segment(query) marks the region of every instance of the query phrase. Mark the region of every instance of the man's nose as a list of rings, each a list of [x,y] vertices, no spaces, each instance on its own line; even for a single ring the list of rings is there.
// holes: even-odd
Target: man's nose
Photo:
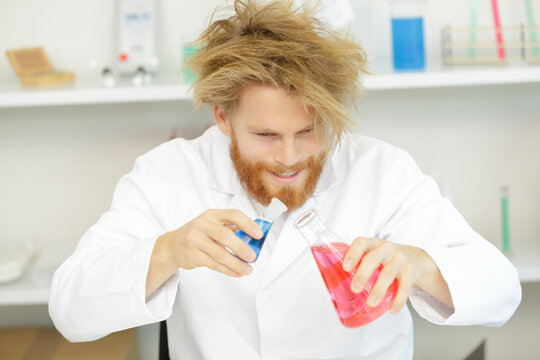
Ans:
[[[279,148],[275,157],[276,161],[286,166],[292,166],[296,164],[300,161],[301,156],[296,141],[291,139],[292,140],[283,140]]]

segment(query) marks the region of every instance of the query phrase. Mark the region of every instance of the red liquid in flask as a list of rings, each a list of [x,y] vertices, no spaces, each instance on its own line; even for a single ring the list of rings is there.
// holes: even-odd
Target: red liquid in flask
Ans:
[[[366,302],[369,295],[383,267],[382,264],[376,269],[363,290],[359,293],[354,293],[350,288],[352,278],[358,266],[353,271],[349,272],[344,271],[342,261],[350,245],[343,243],[333,243],[329,245],[312,246],[311,250],[332,300],[339,317],[344,326],[351,328],[355,328],[368,324],[379,317],[391,308],[394,299],[397,291],[398,285],[397,278],[392,282],[382,300],[377,306],[373,307],[368,306]]]

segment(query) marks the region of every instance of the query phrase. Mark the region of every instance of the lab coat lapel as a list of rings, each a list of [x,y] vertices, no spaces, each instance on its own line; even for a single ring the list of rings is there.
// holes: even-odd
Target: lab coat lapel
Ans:
[[[294,228],[293,224],[300,214],[311,209],[315,209],[315,201],[312,196],[301,208],[289,213],[287,217],[275,246],[273,250],[261,283],[261,289],[268,285],[292,264],[302,253],[308,249],[308,245],[305,239],[304,240],[299,231]]]
[[[239,209],[248,216],[254,219],[259,217],[253,205],[239,180],[232,161],[229,154],[230,144],[230,138],[222,134],[216,126],[208,130],[214,132],[211,143],[209,145],[209,155],[208,163],[210,182],[213,189],[231,196],[230,201],[227,202],[226,207],[230,209]]]
[[[208,145],[209,149],[209,153],[207,166],[209,170],[210,184],[214,190],[232,195],[237,194],[241,192],[241,186],[232,161],[229,154],[231,141],[229,137],[225,136],[215,125],[206,131],[213,132]]]
[[[228,207],[228,208],[232,209],[236,209],[240,210],[249,217],[253,219],[260,217],[260,214],[258,214],[248,196],[243,193],[239,192],[239,193],[234,194]]]
[[[309,247],[307,242],[301,235],[299,231],[295,229],[293,225],[296,219],[303,213],[309,210],[316,209],[321,195],[329,191],[338,183],[338,179],[331,156],[326,163],[316,188],[312,197],[310,197],[302,207],[289,213],[284,224],[269,261],[261,286],[262,289],[269,284],[291,265],[304,251],[308,251]]]

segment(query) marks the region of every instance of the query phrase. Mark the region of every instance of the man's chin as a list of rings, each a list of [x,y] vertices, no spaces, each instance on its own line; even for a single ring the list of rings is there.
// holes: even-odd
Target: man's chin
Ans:
[[[286,185],[277,185],[276,186],[274,182],[270,187],[267,182],[265,187],[270,198],[275,197],[281,200],[287,207],[289,212],[297,209],[304,205],[307,200],[309,196],[302,194],[302,190],[304,185],[302,181],[298,181],[294,183]]]

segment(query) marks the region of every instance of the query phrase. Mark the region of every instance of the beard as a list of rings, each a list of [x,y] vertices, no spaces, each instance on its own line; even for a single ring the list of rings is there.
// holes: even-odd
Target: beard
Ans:
[[[282,201],[287,207],[289,212],[299,208],[304,204],[313,193],[317,184],[323,169],[326,158],[326,154],[324,152],[319,155],[314,155],[302,162],[290,167],[269,165],[263,161],[251,162],[240,154],[236,138],[233,132],[231,136],[230,156],[241,183],[252,197],[264,206],[268,206],[274,196]],[[303,178],[297,180],[295,183],[287,185],[271,184],[274,189],[270,186],[267,172],[272,173],[281,174],[292,171],[297,172],[304,171]]]

